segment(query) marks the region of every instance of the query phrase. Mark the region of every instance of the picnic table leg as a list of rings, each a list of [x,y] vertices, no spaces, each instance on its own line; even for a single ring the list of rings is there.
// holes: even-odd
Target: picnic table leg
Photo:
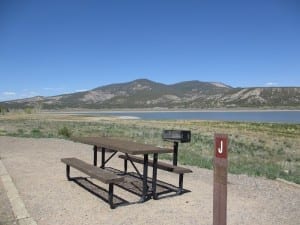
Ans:
[[[144,160],[143,177],[143,191],[142,196],[140,202],[145,202],[147,200],[148,192],[147,177],[148,179],[148,154],[144,154]]]
[[[101,160],[101,168],[103,168],[104,170],[105,164],[105,148],[101,148],[102,153]]]
[[[128,163],[127,159],[124,159],[124,174],[126,174],[127,173]],[[128,156],[128,155],[127,154],[127,156]]]
[[[114,186],[113,188],[113,183],[110,183],[109,186],[108,201],[111,209],[113,209],[114,208],[113,203],[113,192]]]
[[[178,193],[179,195],[183,193],[183,174],[180,174],[179,177],[179,186],[177,191],[177,195]]]
[[[173,165],[176,166],[177,166],[178,156],[178,142],[174,142],[173,151]]]
[[[92,160],[94,160],[93,164],[95,165],[93,166],[97,166],[97,146],[94,146],[93,149],[94,155],[94,159]]]
[[[68,180],[71,180],[70,175],[70,166],[66,164],[66,175]]]
[[[152,191],[153,199],[155,199],[156,201],[157,197],[156,191],[157,179],[157,168],[158,154],[156,153],[154,153],[153,158],[153,171],[152,186]]]

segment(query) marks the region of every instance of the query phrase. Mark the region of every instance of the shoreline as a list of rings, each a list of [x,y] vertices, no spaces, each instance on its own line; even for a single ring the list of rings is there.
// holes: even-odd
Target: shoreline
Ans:
[[[56,110],[41,110],[41,113],[66,114],[82,114],[111,113],[168,113],[173,112],[177,113],[184,112],[300,112],[300,109],[258,109],[252,108],[246,109],[242,108],[240,109],[173,109],[161,109],[163,110],[157,109],[105,109],[78,109]]]
[[[218,110],[167,110],[134,110],[136,111],[130,110],[109,110],[102,110],[96,111],[92,110],[82,111],[83,110],[77,111],[62,111],[40,112],[43,114],[69,116],[81,116],[98,117],[96,116],[112,117],[120,119],[131,119],[154,120],[167,120],[171,119],[176,120],[197,120],[220,121],[252,122],[280,123],[295,124],[300,124],[299,116],[300,114],[300,110],[259,110],[255,109],[249,110],[223,110]]]

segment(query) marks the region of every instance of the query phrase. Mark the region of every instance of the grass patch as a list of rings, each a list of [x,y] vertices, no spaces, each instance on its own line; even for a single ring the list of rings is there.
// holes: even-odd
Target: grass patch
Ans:
[[[72,134],[72,132],[68,127],[64,126],[64,127],[59,129],[58,131],[58,135],[66,138],[70,138]]]
[[[32,129],[31,132],[31,136],[34,138],[39,138],[43,137],[43,135],[41,131],[39,130],[41,129]]]

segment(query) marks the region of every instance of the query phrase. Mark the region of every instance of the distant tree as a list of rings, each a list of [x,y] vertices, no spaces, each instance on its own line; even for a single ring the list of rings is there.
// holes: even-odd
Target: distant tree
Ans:
[[[0,114],[4,114],[9,112],[9,109],[4,107],[0,106]]]

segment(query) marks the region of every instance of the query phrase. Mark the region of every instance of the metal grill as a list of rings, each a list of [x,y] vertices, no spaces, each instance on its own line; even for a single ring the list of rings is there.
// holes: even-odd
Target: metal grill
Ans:
[[[191,131],[187,130],[164,130],[162,134],[162,139],[168,141],[179,142],[183,143],[190,142],[191,140]]]

